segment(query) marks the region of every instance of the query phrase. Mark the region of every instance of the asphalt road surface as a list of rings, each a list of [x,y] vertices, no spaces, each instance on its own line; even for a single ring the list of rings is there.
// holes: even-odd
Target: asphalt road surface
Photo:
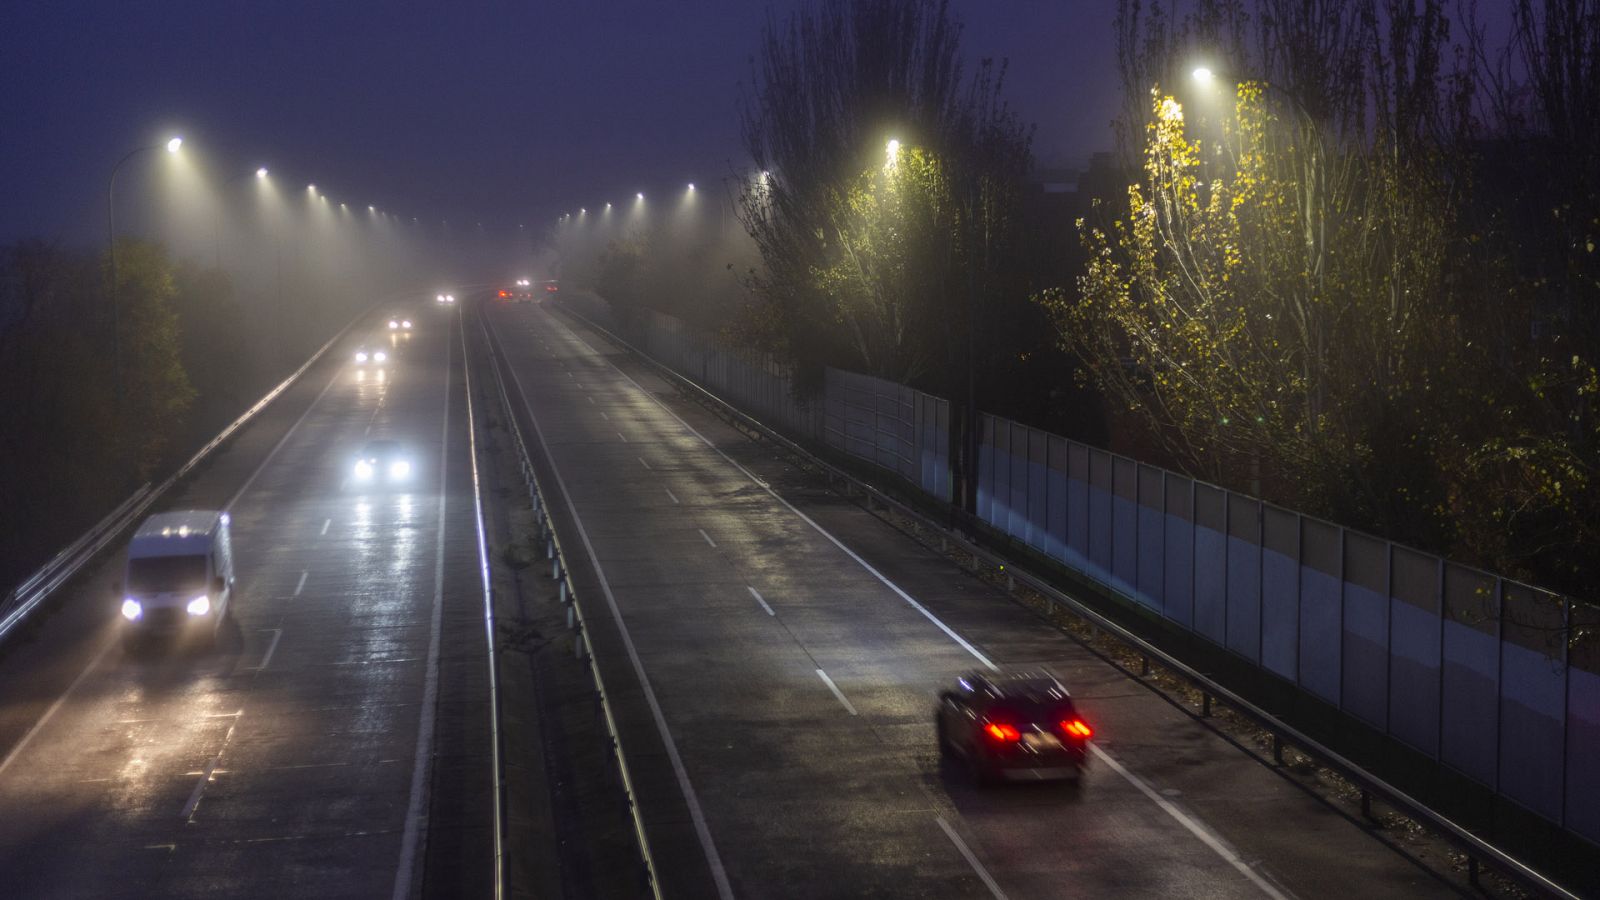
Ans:
[[[232,614],[215,649],[129,651],[120,640],[114,585],[122,554],[79,580],[29,639],[6,649],[0,680],[0,896],[21,898],[208,897],[407,897],[422,893],[424,857],[448,847],[450,859],[428,875],[443,896],[481,895],[490,872],[486,770],[458,736],[483,727],[482,697],[463,676],[483,645],[461,373],[461,344],[454,311],[413,308],[414,334],[390,337],[382,317],[363,322],[199,475],[159,508],[229,508],[237,566]],[[392,488],[368,489],[349,479],[353,456],[368,437],[400,439],[412,450],[414,478]],[[380,372],[351,365],[356,343],[387,349],[391,362]],[[452,722],[448,755],[433,740],[436,715]],[[471,776],[486,783],[464,803],[450,793]]]
[[[559,495],[551,500],[568,546],[592,557],[573,572],[592,609],[619,617],[590,634],[620,713],[622,738],[643,788],[641,809],[668,897],[777,897],[1415,897],[1453,894],[1457,889],[1355,821],[1306,792],[989,587],[858,509],[820,490],[702,410],[680,402],[664,384],[575,321],[539,305],[491,304],[486,314],[510,361],[536,453],[543,452]],[[979,790],[936,753],[932,717],[935,694],[963,671],[989,666],[1047,665],[1065,680],[1098,733],[1083,785],[1029,784]]]

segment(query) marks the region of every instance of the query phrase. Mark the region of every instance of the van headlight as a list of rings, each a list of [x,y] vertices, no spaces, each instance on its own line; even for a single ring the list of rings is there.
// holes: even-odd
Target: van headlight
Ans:
[[[387,358],[387,354],[382,351],[377,351],[374,355],[374,361],[380,363],[386,362]]]
[[[364,351],[360,351],[355,354],[355,361],[362,364],[368,360],[368,354]]]
[[[398,460],[391,463],[389,467],[389,477],[393,479],[403,479],[409,476],[411,469],[410,463],[405,460]]]
[[[142,617],[142,606],[137,600],[131,598],[125,598],[121,606],[121,613],[124,618],[129,621],[136,621]]]
[[[373,467],[371,463],[365,460],[360,460],[356,462],[354,469],[354,474],[357,479],[362,480],[370,479],[373,475]]]
[[[191,616],[206,616],[211,610],[211,603],[207,595],[201,595],[189,601],[186,607],[187,613]]]

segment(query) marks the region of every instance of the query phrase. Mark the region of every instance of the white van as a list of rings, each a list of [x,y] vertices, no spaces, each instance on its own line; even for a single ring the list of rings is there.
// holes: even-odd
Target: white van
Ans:
[[[228,515],[219,511],[191,510],[156,514],[143,522],[129,543],[120,610],[130,637],[185,634],[194,631],[213,636],[226,613],[235,578]]]

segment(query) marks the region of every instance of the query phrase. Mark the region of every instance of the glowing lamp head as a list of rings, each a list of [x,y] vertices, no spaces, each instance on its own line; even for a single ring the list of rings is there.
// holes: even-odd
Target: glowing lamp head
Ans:
[[[136,600],[132,598],[125,598],[121,606],[121,613],[124,618],[129,621],[136,621],[142,617],[142,605]]]
[[[695,183],[689,183],[687,187],[687,191],[691,192],[695,191]]]
[[[636,194],[636,198],[639,202],[644,200],[644,193],[640,192]]]
[[[166,150],[170,153],[177,153],[183,142],[183,138],[174,136],[166,144]]]
[[[1201,85],[1208,86],[1213,83],[1215,76],[1213,72],[1209,67],[1203,66],[1194,68],[1191,74],[1192,79],[1197,83]]]
[[[890,139],[886,145],[886,152],[888,159],[893,160],[896,158],[900,150],[901,144],[898,139]]]
[[[269,170],[265,167],[259,167],[255,173],[255,177],[259,179],[264,179],[269,175]]]

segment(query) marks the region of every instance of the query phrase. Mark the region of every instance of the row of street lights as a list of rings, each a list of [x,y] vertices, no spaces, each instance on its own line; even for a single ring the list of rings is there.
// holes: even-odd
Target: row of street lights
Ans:
[[[170,155],[177,156],[184,145],[182,136],[172,136],[167,141],[135,147],[122,156],[110,170],[106,191],[109,286],[109,301],[111,308],[114,366],[118,407],[122,408],[124,397],[124,355],[120,319],[115,192],[119,173],[131,160],[149,152],[164,150]],[[265,183],[271,173],[265,165],[222,181],[222,188],[252,177],[257,183]],[[222,261],[222,207],[219,201],[214,221],[215,261],[220,269]],[[280,302],[282,297],[282,253],[281,242],[278,251],[278,290]],[[318,193],[314,183],[307,185],[307,194],[327,204],[329,197]],[[367,205],[368,214],[388,216],[374,205]],[[347,204],[339,203],[341,209],[348,210]]]

